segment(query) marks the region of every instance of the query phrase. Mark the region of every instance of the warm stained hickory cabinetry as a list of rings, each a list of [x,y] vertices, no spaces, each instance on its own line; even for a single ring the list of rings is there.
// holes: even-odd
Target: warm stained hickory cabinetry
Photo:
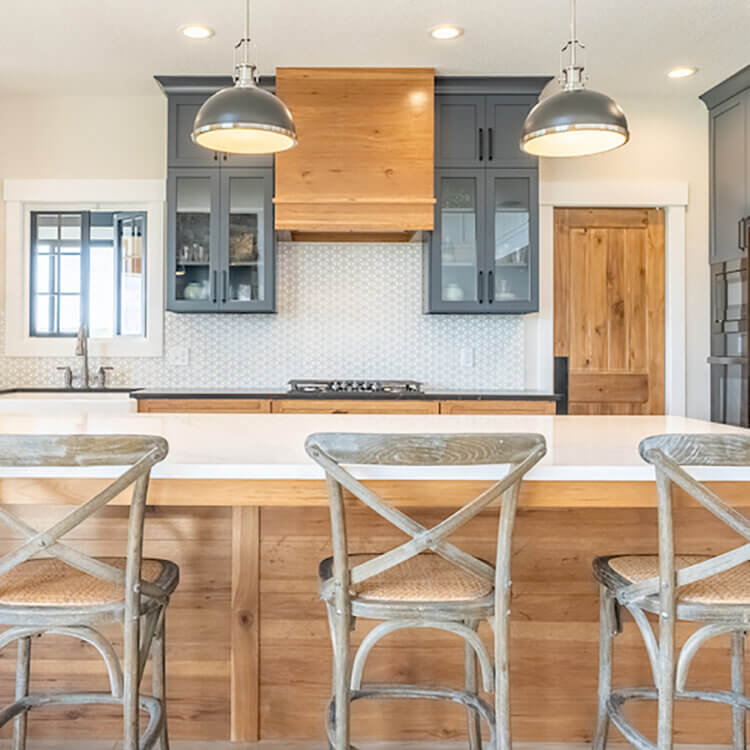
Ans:
[[[547,79],[438,79],[435,110],[435,185],[436,197],[435,228],[430,245],[426,294],[427,311],[435,313],[526,313],[538,310],[538,179],[537,160],[521,151],[519,144],[523,122]]]
[[[203,101],[218,88],[230,82],[222,79],[189,79],[159,78],[168,96],[167,283],[167,309],[176,312],[273,312],[274,304],[273,156],[253,156],[217,153],[194,144],[190,136],[194,118]]]

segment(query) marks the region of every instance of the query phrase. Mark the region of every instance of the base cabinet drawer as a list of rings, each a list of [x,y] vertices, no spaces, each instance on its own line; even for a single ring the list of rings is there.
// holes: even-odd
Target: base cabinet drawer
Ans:
[[[271,401],[271,413],[290,414],[439,414],[438,402],[410,400],[398,401],[368,400],[325,400],[280,399]]]
[[[181,413],[244,414],[256,414],[271,413],[270,400],[266,399],[241,399],[209,398],[187,399],[170,398],[166,399],[138,399],[138,413]]]
[[[440,401],[440,414],[459,415],[525,415],[547,415],[556,413],[556,403],[552,401],[533,400],[529,401],[519,400],[515,401],[509,400],[465,400],[461,401]]]

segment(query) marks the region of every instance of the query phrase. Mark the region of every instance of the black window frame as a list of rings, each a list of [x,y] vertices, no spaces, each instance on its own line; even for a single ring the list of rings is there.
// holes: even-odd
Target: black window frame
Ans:
[[[61,296],[74,296],[74,293],[61,293],[56,281],[58,261],[50,264],[50,285],[49,332],[37,331],[36,308],[36,297],[38,293],[36,286],[37,248],[40,243],[38,237],[38,216],[57,216],[58,239],[45,241],[58,247],[71,246],[80,247],[80,282],[78,295],[80,302],[80,323],[90,328],[89,284],[90,274],[90,251],[92,247],[111,247],[114,258],[113,292],[114,296],[114,315],[113,338],[134,338],[121,335],[122,319],[121,282],[122,268],[121,238],[118,231],[120,219],[142,218],[144,244],[142,282],[143,330],[141,336],[145,337],[147,330],[147,287],[146,280],[148,249],[147,244],[147,213],[143,211],[76,211],[51,209],[30,212],[30,263],[29,286],[29,337],[43,339],[74,338],[78,332],[59,332],[59,300]],[[61,240],[61,228],[62,216],[80,216],[81,235],[79,240]],[[112,241],[91,239],[91,226],[108,226],[99,222],[92,223],[92,215],[109,215],[113,233]],[[52,301],[56,300],[57,310],[53,312]],[[58,251],[49,255],[57,257],[62,253]],[[53,330],[56,316],[58,330]]]

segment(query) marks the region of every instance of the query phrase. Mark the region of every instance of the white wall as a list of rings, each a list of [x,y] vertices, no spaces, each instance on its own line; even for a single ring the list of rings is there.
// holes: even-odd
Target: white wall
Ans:
[[[687,412],[689,416],[707,418],[709,414],[709,375],[706,360],[710,346],[708,243],[708,121],[706,107],[696,98],[636,98],[617,97],[628,117],[632,138],[624,148],[607,154],[577,159],[541,160],[540,179],[559,181],[611,180],[631,180],[686,181],[689,186],[686,233],[687,305]]]

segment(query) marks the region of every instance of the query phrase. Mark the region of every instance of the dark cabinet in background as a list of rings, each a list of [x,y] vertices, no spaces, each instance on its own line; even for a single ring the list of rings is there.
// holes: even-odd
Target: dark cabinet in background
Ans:
[[[710,209],[709,259],[711,278],[711,352],[709,358],[711,389],[711,420],[744,427],[750,427],[750,360],[748,350],[748,252],[750,248],[750,65],[701,96],[709,111]]]
[[[241,155],[217,153],[194,144],[190,136],[196,113],[207,97],[220,88],[231,83],[229,79],[165,77],[158,79],[168,96],[167,199],[167,309],[176,312],[220,312],[267,313],[275,310],[275,255],[273,221],[274,160],[272,155]]]
[[[436,205],[435,228],[427,251],[425,309],[432,313],[519,314],[538,311],[538,258],[539,204],[537,159],[520,150],[520,135],[525,118],[548,79],[438,79],[436,101],[435,142],[435,179]]]

